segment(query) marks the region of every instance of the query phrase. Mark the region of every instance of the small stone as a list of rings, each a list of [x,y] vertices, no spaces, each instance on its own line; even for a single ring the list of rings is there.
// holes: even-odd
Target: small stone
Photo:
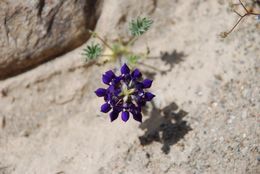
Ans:
[[[230,118],[227,122],[230,124],[233,122],[232,118],[231,120]]]
[[[260,15],[257,15],[256,19],[259,23],[260,21]]]
[[[212,105],[213,107],[217,107],[218,105],[218,103],[217,102],[213,102]]]
[[[214,76],[217,80],[222,81],[223,81],[223,79],[221,75],[217,74]]]
[[[258,162],[260,162],[260,156],[258,156],[257,159]]]
[[[246,147],[242,149],[241,152],[242,154],[246,155],[248,152],[248,148]]]
[[[246,119],[247,117],[247,111],[245,109],[242,113],[242,119]]]
[[[6,97],[8,94],[8,89],[2,89],[1,91],[1,95],[2,97]]]
[[[223,142],[224,141],[224,137],[222,135],[219,139],[220,142]]]
[[[242,92],[243,97],[247,97],[249,92],[249,90],[248,89],[244,89]]]
[[[3,130],[5,128],[6,124],[6,119],[4,115],[1,120],[0,126]]]
[[[227,122],[230,124],[231,124],[236,117],[233,115],[231,115]]]
[[[198,91],[195,93],[199,96],[202,96],[203,95],[202,91]]]

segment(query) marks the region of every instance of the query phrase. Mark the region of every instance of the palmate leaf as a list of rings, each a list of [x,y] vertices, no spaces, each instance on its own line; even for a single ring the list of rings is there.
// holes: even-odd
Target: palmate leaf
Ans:
[[[101,48],[100,44],[96,44],[92,43],[92,44],[87,46],[83,51],[84,51],[83,55],[84,55],[88,58],[85,60],[92,60],[98,58],[101,54],[102,50],[102,46]]]
[[[129,28],[132,35],[135,36],[139,36],[145,33],[151,26],[153,22],[152,20],[144,17],[145,18],[140,18],[139,16],[136,20],[132,20],[130,23],[130,24]]]

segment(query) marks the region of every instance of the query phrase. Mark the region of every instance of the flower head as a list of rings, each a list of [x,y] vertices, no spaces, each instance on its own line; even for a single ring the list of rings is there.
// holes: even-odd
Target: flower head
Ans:
[[[151,87],[153,81],[149,79],[142,80],[142,76],[141,72],[137,69],[131,72],[128,66],[125,63],[121,68],[121,74],[118,76],[115,75],[113,71],[109,70],[102,75],[102,80],[104,84],[108,85],[107,89],[103,88],[98,88],[95,92],[98,97],[103,97],[105,102],[101,107],[101,112],[107,113],[110,111],[109,113],[111,121],[113,121],[118,118],[119,114],[121,115],[121,119],[126,122],[129,118],[131,113],[133,117],[136,121],[142,122],[142,116],[141,109],[145,105],[147,101],[151,101],[155,96],[155,95],[145,90]]]

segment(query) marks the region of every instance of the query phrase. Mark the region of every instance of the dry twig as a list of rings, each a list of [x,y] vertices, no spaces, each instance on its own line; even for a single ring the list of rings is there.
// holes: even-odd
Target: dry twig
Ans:
[[[241,2],[243,1],[239,0],[239,3],[237,4],[233,4],[233,6],[238,6],[236,5],[242,6],[243,10],[244,8],[245,14],[241,14],[238,12],[233,8],[234,13],[236,13],[239,17],[238,21],[235,24],[229,31],[225,32],[223,32],[220,34],[222,38],[224,38],[228,36],[228,35],[234,31],[234,30],[239,24],[242,20],[244,18],[248,16],[259,16],[260,14],[260,13],[256,13],[252,11],[254,10],[250,9],[250,10],[246,8],[246,6]]]

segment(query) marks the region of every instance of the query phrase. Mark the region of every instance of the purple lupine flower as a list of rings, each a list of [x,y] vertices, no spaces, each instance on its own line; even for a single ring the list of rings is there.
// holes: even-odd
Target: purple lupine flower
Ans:
[[[112,70],[107,71],[102,76],[102,80],[104,84],[108,85],[107,89],[103,88],[98,88],[95,92],[98,97],[103,97],[105,102],[101,107],[101,112],[105,113],[109,112],[111,122],[118,118],[118,117],[121,112],[121,119],[126,122],[129,118],[131,113],[133,117],[137,121],[142,122],[142,116],[141,109],[145,105],[147,101],[151,101],[155,96],[155,95],[145,90],[151,87],[153,81],[149,79],[142,80],[142,76],[141,72],[136,68],[132,73],[128,67],[125,63],[121,68],[121,75],[116,76]]]

